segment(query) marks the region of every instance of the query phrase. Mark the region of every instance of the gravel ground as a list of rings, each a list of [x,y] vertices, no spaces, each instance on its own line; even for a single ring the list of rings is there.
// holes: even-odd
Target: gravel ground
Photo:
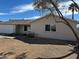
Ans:
[[[19,40],[9,37],[8,38],[6,37],[2,37],[2,39],[0,35],[0,53],[2,53],[3,51],[4,54],[8,52],[12,52],[14,54],[7,55],[6,54],[5,59],[15,59],[15,57],[23,53],[26,53],[26,59],[34,59],[38,57],[47,58],[57,57],[62,56],[72,51],[70,51],[72,48],[72,46],[64,45],[60,45],[46,44],[31,44],[25,43]],[[66,58],[63,59],[76,59],[76,56],[78,55],[74,54]]]

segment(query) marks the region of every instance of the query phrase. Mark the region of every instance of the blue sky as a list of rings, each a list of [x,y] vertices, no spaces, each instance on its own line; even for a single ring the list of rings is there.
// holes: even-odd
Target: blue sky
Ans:
[[[19,19],[26,18],[27,19],[40,17],[40,13],[37,11],[35,11],[32,5],[33,1],[31,0],[0,0],[0,20],[4,20],[13,19]]]
[[[34,9],[33,4],[33,0],[0,0],[0,21],[3,21],[1,20],[5,21],[11,19],[24,19],[22,18],[27,19],[35,19],[41,17],[41,13],[35,10]],[[65,17],[71,18],[71,12],[69,11],[67,12],[67,10],[64,10],[64,11],[68,13],[63,13],[65,12],[62,13],[66,16]],[[79,13],[75,13],[75,18],[77,21],[79,17]],[[65,3],[68,4],[71,3],[69,2],[71,1],[67,2]],[[77,1],[79,2],[78,0],[74,0]],[[63,5],[61,4],[60,4],[61,6]],[[65,6],[67,7],[69,5]],[[63,4],[64,4],[64,3],[63,2]]]

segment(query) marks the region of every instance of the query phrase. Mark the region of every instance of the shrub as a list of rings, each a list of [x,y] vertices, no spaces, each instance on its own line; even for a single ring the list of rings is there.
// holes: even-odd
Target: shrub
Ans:
[[[35,33],[28,33],[27,36],[29,38],[34,38],[36,36]]]

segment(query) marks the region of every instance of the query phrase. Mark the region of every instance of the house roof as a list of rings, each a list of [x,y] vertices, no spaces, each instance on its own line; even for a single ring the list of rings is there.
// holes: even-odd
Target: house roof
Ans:
[[[3,22],[0,21],[0,25],[29,25],[33,22],[35,22],[39,20],[43,20],[41,19],[51,16],[49,15],[51,14],[47,15],[35,20],[23,20],[25,19],[21,20],[16,20],[18,19],[14,20],[11,20]],[[74,20],[66,18],[64,19],[67,19],[69,21],[74,22],[78,24],[79,24],[79,21]],[[51,15],[59,18],[62,18],[56,15]]]
[[[33,21],[31,22],[37,22],[35,21],[42,20],[44,18],[49,17],[47,16],[51,16],[51,15],[51,14],[44,16],[40,18]],[[74,20],[67,18],[63,17],[69,21],[74,22],[78,24],[79,24],[79,21]],[[60,18],[62,18],[60,16],[56,15],[52,15],[53,16]]]
[[[9,20],[11,21],[0,22],[1,25],[31,25],[29,24],[33,21],[31,20]]]

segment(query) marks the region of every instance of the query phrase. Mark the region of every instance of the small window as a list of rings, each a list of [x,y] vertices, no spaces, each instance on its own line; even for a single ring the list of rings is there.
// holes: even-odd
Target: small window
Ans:
[[[24,31],[27,31],[27,27],[28,26],[24,25]]]
[[[45,25],[45,31],[50,31],[50,25]]]
[[[52,25],[54,26],[51,26],[51,31],[56,31],[56,25]]]

